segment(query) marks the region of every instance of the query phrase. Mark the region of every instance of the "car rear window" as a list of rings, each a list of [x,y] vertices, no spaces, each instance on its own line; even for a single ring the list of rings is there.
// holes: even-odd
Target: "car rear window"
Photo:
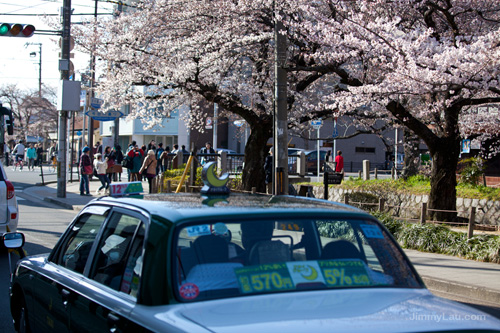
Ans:
[[[223,221],[191,225],[180,228],[176,234],[175,274],[177,298],[181,301],[193,301],[254,294],[342,288],[393,287],[421,287],[419,280],[400,251],[386,232],[375,221],[340,219],[303,219],[299,220],[260,220],[231,223]]]

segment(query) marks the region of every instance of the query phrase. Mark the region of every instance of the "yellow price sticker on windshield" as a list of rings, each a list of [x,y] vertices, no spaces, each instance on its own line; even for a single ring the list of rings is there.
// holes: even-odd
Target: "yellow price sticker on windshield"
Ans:
[[[294,286],[286,265],[274,264],[276,265],[272,265],[274,269],[269,269],[271,265],[265,265],[235,269],[235,271],[240,289],[241,293],[254,293],[286,290],[295,288]]]

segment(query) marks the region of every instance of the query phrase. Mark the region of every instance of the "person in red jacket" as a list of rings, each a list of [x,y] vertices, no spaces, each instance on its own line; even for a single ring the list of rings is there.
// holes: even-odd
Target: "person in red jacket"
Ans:
[[[344,173],[344,158],[343,158],[341,150],[339,150],[337,151],[337,155],[335,158],[336,167],[335,170],[337,172]]]

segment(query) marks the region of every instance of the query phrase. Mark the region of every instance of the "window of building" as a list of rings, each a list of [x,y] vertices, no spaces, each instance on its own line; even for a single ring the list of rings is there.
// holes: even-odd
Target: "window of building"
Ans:
[[[375,152],[375,147],[356,147],[355,150],[356,153],[370,153],[374,154]]]

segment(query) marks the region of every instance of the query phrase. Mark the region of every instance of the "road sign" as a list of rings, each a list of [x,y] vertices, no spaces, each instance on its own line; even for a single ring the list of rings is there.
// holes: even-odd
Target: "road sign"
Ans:
[[[243,120],[236,120],[232,123],[236,126],[239,127],[243,126],[244,122]]]
[[[332,135],[333,138],[337,138],[338,136],[338,131],[336,126],[335,125]]]
[[[86,111],[86,115],[91,117],[95,120],[100,121],[112,121],[123,116],[124,115],[122,112],[114,110],[108,111],[104,113],[96,110],[91,110],[87,112]]]
[[[103,104],[103,100],[98,98],[91,98],[91,101],[90,106],[93,108],[97,109],[101,108],[102,104]]]
[[[211,129],[213,128],[212,123],[212,117],[207,117],[206,119],[205,128],[207,129]]]
[[[318,129],[323,126],[323,121],[320,119],[316,120],[312,120],[311,119],[310,124],[314,129]]]

